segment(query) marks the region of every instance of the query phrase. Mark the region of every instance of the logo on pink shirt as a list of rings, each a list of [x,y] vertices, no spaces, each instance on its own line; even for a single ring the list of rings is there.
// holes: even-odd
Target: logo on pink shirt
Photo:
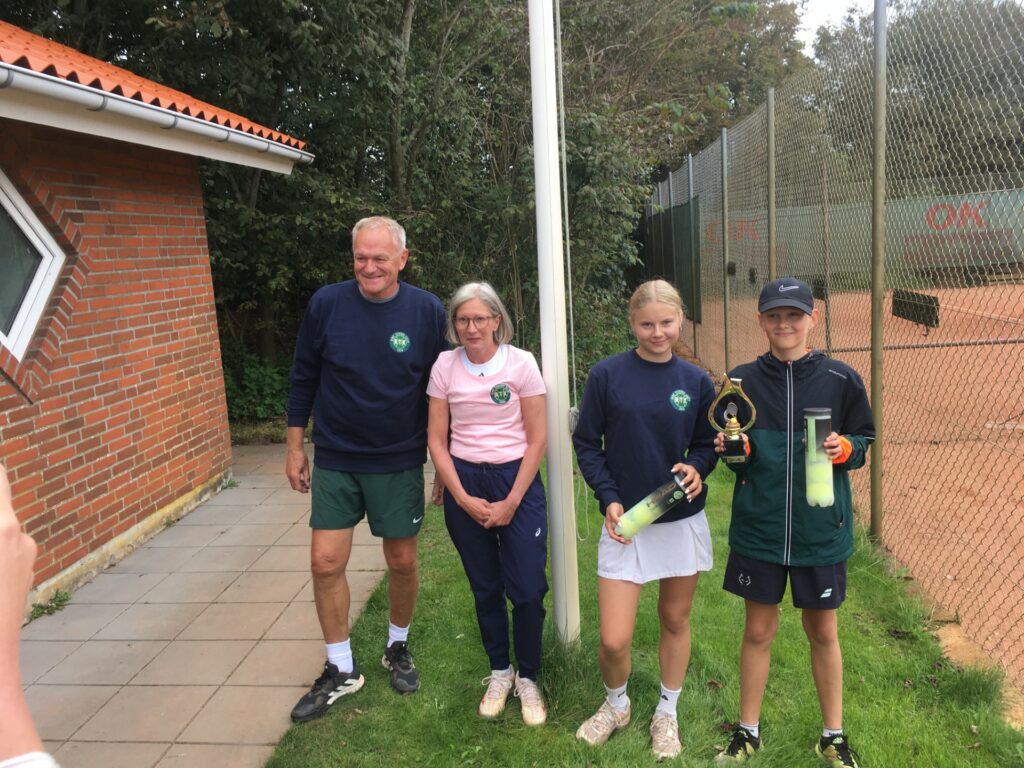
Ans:
[[[505,382],[494,386],[490,391],[490,396],[493,402],[497,404],[504,404],[508,403],[511,397],[511,392],[509,386]]]

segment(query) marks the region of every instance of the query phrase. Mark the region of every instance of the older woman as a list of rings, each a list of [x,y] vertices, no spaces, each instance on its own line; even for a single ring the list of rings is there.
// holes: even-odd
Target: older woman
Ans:
[[[545,575],[547,527],[546,500],[538,469],[546,446],[545,387],[534,356],[509,344],[513,331],[507,310],[489,283],[468,283],[455,291],[448,310],[448,339],[459,347],[442,353],[434,364],[428,388],[429,404],[428,446],[437,475],[444,486],[443,502],[447,528],[463,563],[474,596],[479,627],[491,670],[478,710],[480,717],[494,719],[503,711],[512,688],[520,701],[525,724],[543,725],[547,712],[536,681],[540,667],[545,595],[548,587]],[[518,674],[511,665],[506,599],[512,603],[512,632]]]

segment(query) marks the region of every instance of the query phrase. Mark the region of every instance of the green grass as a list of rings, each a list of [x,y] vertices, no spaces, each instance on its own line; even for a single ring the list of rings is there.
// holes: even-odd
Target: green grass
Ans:
[[[488,666],[480,641],[468,585],[439,510],[430,507],[421,538],[421,593],[410,640],[424,678],[421,692],[405,698],[392,693],[379,659],[386,632],[387,606],[385,586],[378,588],[353,631],[353,647],[367,681],[364,690],[337,703],[325,718],[290,729],[269,763],[269,768],[306,768],[350,766],[619,766],[652,764],[647,728],[658,694],[656,587],[650,584],[642,598],[633,645],[634,670],[630,682],[634,722],[599,749],[585,748],[574,740],[575,729],[601,703],[603,691],[597,666],[596,543],[601,521],[591,501],[589,539],[578,544],[582,624],[580,645],[566,650],[556,642],[549,625],[542,680],[549,707],[549,724],[536,730],[523,727],[515,700],[497,722],[484,722],[474,714]],[[920,603],[907,595],[903,580],[861,535],[850,567],[848,600],[839,613],[845,666],[845,726],[866,768],[1024,767],[1024,736],[1005,725],[1000,714],[1000,676],[990,671],[959,670],[943,659]],[[743,621],[741,600],[722,591],[732,474],[721,468],[712,476],[708,510],[716,547],[716,569],[701,579],[693,612],[693,654],[679,707],[683,752],[673,765],[711,766],[717,750],[725,744],[738,707],[738,651]],[[821,724],[799,612],[785,602],[761,719],[765,748],[750,764],[757,768],[823,765],[811,750]]]

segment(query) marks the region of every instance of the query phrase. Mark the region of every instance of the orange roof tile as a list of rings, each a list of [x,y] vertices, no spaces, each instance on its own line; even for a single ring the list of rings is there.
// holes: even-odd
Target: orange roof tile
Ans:
[[[0,21],[0,62],[59,78],[108,93],[117,95],[198,119],[244,132],[300,150],[304,149],[305,142],[253,122],[241,116],[201,101],[186,94],[141,77],[121,68],[86,55],[73,49],[38,36],[8,23]]]

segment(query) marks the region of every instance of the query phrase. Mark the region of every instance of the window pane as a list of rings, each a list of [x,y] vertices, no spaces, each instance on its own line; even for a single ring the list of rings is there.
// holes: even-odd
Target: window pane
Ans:
[[[0,207],[0,329],[5,335],[9,334],[20,306],[42,261],[42,257],[31,244],[4,209]]]

